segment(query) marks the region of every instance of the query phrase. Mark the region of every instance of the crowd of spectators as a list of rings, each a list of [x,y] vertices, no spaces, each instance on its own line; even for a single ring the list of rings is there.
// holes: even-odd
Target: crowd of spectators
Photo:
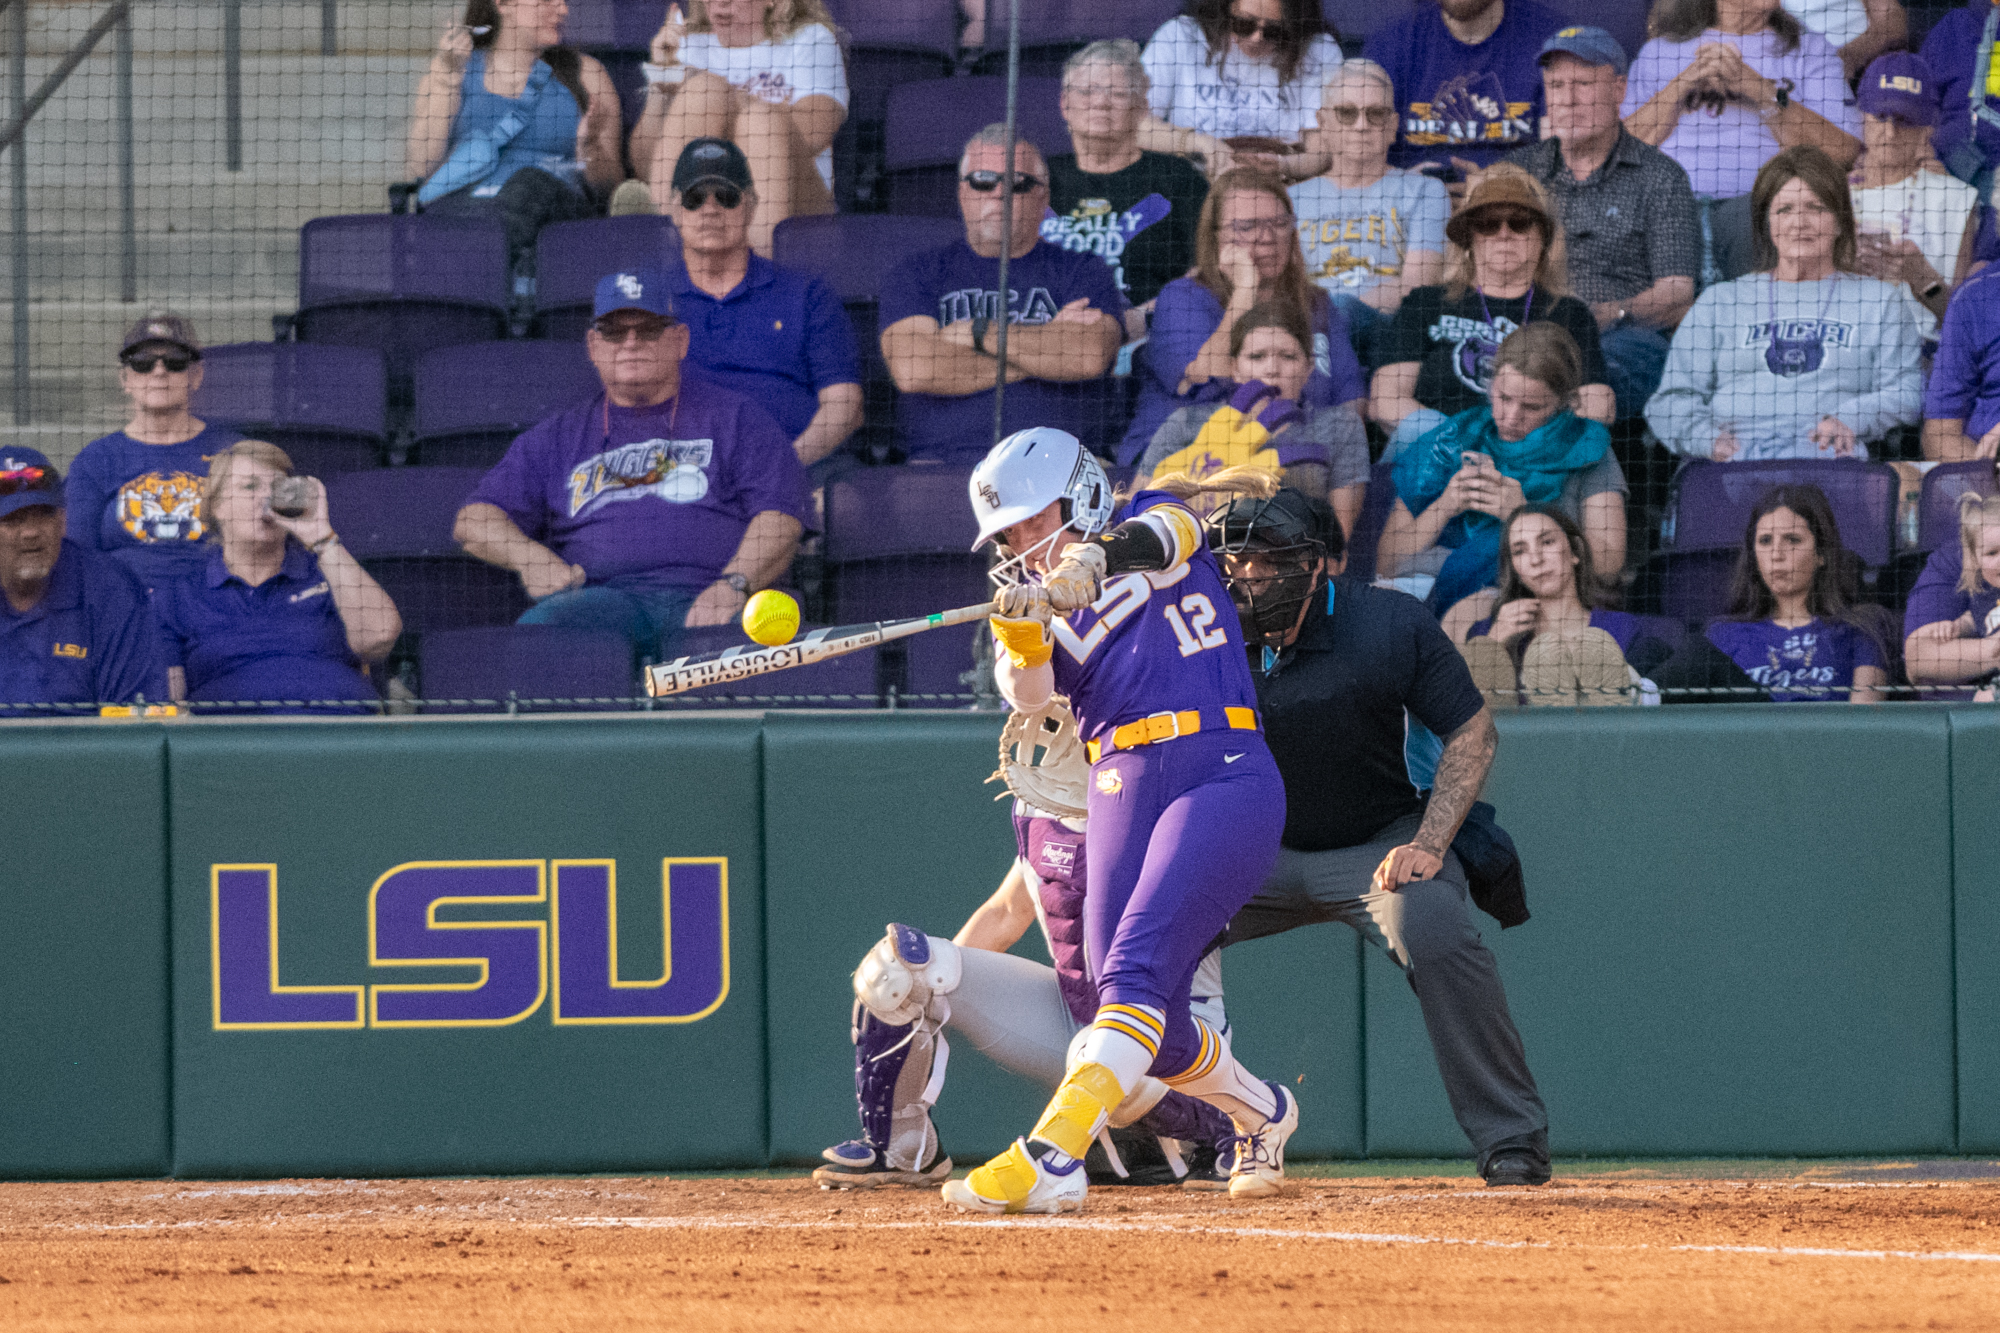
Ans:
[[[533,294],[535,236],[551,221],[657,210],[674,220],[680,251],[603,277],[586,342],[604,393],[523,433],[457,516],[463,550],[520,577],[530,622],[616,630],[640,657],[659,657],[784,576],[815,520],[812,490],[871,460],[853,452],[874,353],[897,391],[890,460],[961,465],[983,454],[997,429],[1067,429],[1130,478],[1258,465],[1326,497],[1351,536],[1370,521],[1377,575],[1425,598],[1495,689],[1525,698],[1640,695],[1625,673],[1726,660],[1768,698],[1879,697],[1891,687],[1976,684],[1995,672],[1983,580],[2000,575],[2000,527],[1969,505],[1963,543],[1939,545],[1914,581],[1899,644],[1865,604],[1897,595],[1843,547],[1826,496],[1794,485],[1764,495],[1744,536],[1729,613],[1670,655],[1617,606],[1650,550],[1659,507],[1639,508],[1623,460],[1654,454],[1707,463],[1897,458],[1909,471],[2000,455],[2000,285],[1983,271],[2000,246],[1990,194],[2000,143],[1994,5],[1953,10],[1913,54],[1897,0],[1656,0],[1640,51],[1528,0],[1426,0],[1345,51],[1314,0],[1192,0],[1146,42],[1094,40],[1067,59],[1057,95],[1068,144],[1040,144],[989,125],[966,143],[956,171],[962,241],[884,258],[876,348],[857,348],[846,309],[825,282],[771,261],[778,224],[836,208],[831,148],[850,107],[844,35],[820,0],[695,0],[671,7],[644,66],[645,102],[628,132],[606,67],[563,45],[564,0],[470,0],[418,85],[406,155],[424,211],[488,214],[505,225],[518,293]],[[194,416],[202,349],[186,319],[161,311],[134,326],[118,356],[130,423],[84,448],[52,508],[48,465],[15,450],[1,521],[10,644],[65,601],[142,590],[146,662],[33,687],[77,700],[372,699],[400,622],[388,596],[338,544],[319,482],[289,517],[269,503],[295,471],[284,452]]]

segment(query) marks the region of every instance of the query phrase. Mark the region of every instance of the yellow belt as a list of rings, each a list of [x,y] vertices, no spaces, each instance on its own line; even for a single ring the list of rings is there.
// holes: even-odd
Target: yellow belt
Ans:
[[[1164,711],[1112,729],[1107,739],[1088,741],[1086,748],[1089,761],[1094,764],[1104,754],[1157,743],[1200,732],[1203,726],[1200,710],[1184,710],[1179,712]],[[1256,731],[1261,728],[1256,712],[1249,708],[1227,707],[1224,712],[1228,729]]]

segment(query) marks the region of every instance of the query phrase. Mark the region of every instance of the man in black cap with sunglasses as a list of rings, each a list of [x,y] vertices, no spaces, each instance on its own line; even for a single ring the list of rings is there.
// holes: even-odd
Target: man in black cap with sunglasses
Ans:
[[[850,322],[837,295],[819,278],[781,268],[751,251],[748,237],[758,203],[747,158],[733,142],[718,138],[697,138],[682,151],[673,173],[671,213],[680,233],[685,267],[674,271],[676,312],[691,333],[688,360],[712,381],[754,399],[779,421],[802,463],[815,470],[815,482],[828,480],[842,445],[862,422],[863,402],[858,358]]]
[[[65,513],[61,478],[43,454],[29,448],[0,447],[0,719],[95,709],[49,709],[49,705],[83,706],[168,700],[168,689],[161,654],[161,632],[145,590],[135,576],[112,560],[63,537]]]
[[[883,353],[899,390],[898,431],[909,457],[959,463],[982,459],[995,438],[993,395],[999,369],[998,329],[1003,313],[1009,327],[1002,435],[1033,427],[1057,427],[1099,451],[1105,445],[1105,377],[1121,345],[1126,305],[1109,268],[1093,254],[1068,252],[1039,238],[1049,199],[1046,161],[1033,143],[1016,142],[1010,230],[1006,216],[1008,151],[1004,127],[990,124],[969,142],[960,161],[959,201],[966,239],[906,259],[886,274],[879,301]],[[998,259],[1004,248],[1010,256],[1006,297],[998,293]]]

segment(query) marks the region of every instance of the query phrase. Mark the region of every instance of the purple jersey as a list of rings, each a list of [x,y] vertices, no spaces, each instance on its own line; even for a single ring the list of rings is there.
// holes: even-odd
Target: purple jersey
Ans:
[[[1081,738],[1093,740],[1116,726],[1162,712],[1200,709],[1205,727],[1221,726],[1224,708],[1255,709],[1256,699],[1236,614],[1214,556],[1199,541],[1187,562],[1164,573],[1129,573],[1108,577],[1094,606],[1053,620],[1055,688],[1070,699]],[[1116,525],[1162,505],[1187,510],[1166,492],[1147,490],[1134,495],[1112,520]]]
[[[1769,690],[1774,703],[1812,700],[1844,701],[1858,667],[1883,668],[1883,657],[1873,638],[1852,624],[1815,619],[1803,627],[1787,628],[1770,621],[1718,621],[1707,627],[1708,640],[1732,658],[1757,684]]]
[[[1048,935],[1057,978],[1065,1002],[1079,1026],[1093,1021],[1098,1003],[1096,989],[1088,974],[1083,921],[1086,877],[1085,835],[1052,816],[1031,812],[1032,808],[1017,800],[1013,813],[1018,852],[1037,878],[1042,921]]]

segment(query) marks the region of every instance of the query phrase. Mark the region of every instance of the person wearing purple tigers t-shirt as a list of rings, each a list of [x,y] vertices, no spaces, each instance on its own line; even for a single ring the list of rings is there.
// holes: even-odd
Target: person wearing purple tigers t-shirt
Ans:
[[[1039,238],[1049,198],[1047,166],[1033,143],[1016,143],[1014,178],[1008,182],[1005,127],[992,124],[973,137],[961,158],[958,198],[966,239],[908,257],[886,274],[879,299],[882,352],[898,390],[898,434],[910,459],[968,463],[983,455],[993,436],[998,322],[1002,312],[997,262],[1004,245],[1010,257],[1004,313],[1008,334],[1003,433],[1041,424],[1063,429],[1097,448],[1105,447],[1103,420],[1112,386],[1104,379],[1121,344],[1126,303],[1109,268],[1094,254],[1071,252]],[[1011,237],[1002,225],[1006,189],[1014,192]]]
[[[1367,39],[1363,54],[1387,70],[1398,93],[1402,130],[1390,153],[1391,165],[1406,168],[1434,164],[1438,168],[1487,167],[1507,153],[1536,141],[1544,104],[1540,58],[1544,42],[1565,23],[1561,17],[1531,0],[1424,0],[1413,13],[1375,30]]]
[[[1189,1012],[1190,984],[1200,957],[1276,861],[1285,812],[1284,786],[1262,735],[1241,632],[1197,517],[1174,493],[1148,489],[1119,504],[1100,466],[1073,436],[1039,428],[1003,439],[974,470],[968,488],[979,530],[977,546],[996,541],[1007,557],[995,571],[996,685],[1012,708],[1033,713],[1059,694],[1066,697],[1092,764],[1086,801],[1091,849],[1085,910],[1089,965],[1100,1002],[1062,1083],[1032,1130],[995,1159],[942,1187],[947,1204],[982,1213],[1061,1212],[1081,1208],[1087,1188],[1081,1164],[1091,1141],[1148,1074],[1225,1112],[1242,1138],[1231,1167],[1231,1197],[1270,1197],[1284,1188],[1283,1149],[1298,1123],[1298,1101],[1287,1087],[1255,1078],[1231,1054],[1227,1034]]]
[[[89,442],[73,461],[65,484],[68,539],[87,549],[106,553],[135,573],[147,587],[198,571],[206,563],[205,527],[198,513],[211,460],[242,437],[236,431],[198,419],[189,411],[192,396],[202,384],[201,347],[191,322],[168,310],[153,310],[136,322],[124,337],[119,356],[121,389],[132,404],[132,417],[123,429]]]
[[[1822,701],[1872,703],[1881,701],[1888,677],[1882,645],[1845,598],[1841,566],[1846,557],[1829,501],[1817,486],[1778,486],[1769,491],[1752,509],[1739,558],[1728,616],[1709,625],[1705,636],[1777,702]]]
[[[809,512],[804,470],[780,426],[750,399],[681,373],[689,332],[673,315],[670,277],[656,269],[610,273],[598,284],[588,348],[606,393],[544,421],[517,438],[458,514],[453,534],[470,555],[517,573],[536,604],[519,621],[622,632],[638,652],[669,655],[685,629],[727,624],[740,613],[750,593],[769,584],[787,569]]]

